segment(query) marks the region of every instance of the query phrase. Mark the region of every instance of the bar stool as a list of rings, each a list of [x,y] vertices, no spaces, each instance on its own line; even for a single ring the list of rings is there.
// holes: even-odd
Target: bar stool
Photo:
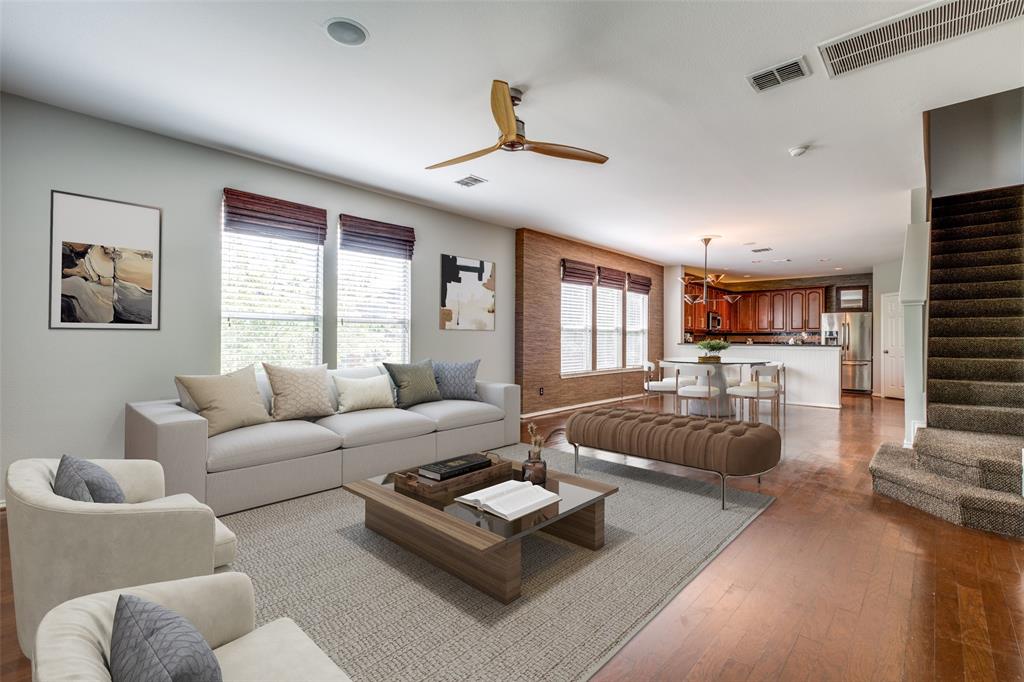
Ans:
[[[726,392],[730,399],[736,399],[739,403],[738,413],[742,413],[742,401],[746,400],[748,404],[749,421],[759,422],[759,405],[761,400],[769,400],[771,405],[771,425],[778,429],[779,415],[779,368],[775,366],[761,366],[752,368],[752,381],[735,387],[728,388]]]
[[[655,379],[655,364],[646,360],[643,364],[644,374],[644,409],[646,410],[648,398],[655,395],[660,396],[667,394],[673,395],[673,401],[677,400],[677,392],[680,387],[696,383],[696,379],[680,376],[680,366],[674,363],[659,361],[660,371],[660,378]],[[667,370],[670,375],[667,379],[665,375]],[[673,403],[673,413],[676,407]]]
[[[690,365],[688,371],[698,380],[702,377],[707,377],[707,385],[696,385],[684,386],[678,389],[677,394],[685,401],[686,411],[679,414],[689,415],[689,400],[700,400],[707,401],[707,416],[711,418],[712,406],[712,401],[714,401],[715,418],[719,418],[719,413],[717,400],[721,390],[711,384],[711,378],[716,372],[716,368],[708,363],[703,365]]]

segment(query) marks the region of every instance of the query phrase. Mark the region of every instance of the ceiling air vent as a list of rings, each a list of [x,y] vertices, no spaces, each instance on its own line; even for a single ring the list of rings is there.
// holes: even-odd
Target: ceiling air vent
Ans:
[[[770,68],[747,75],[748,82],[754,90],[760,92],[781,84],[809,75],[810,71],[805,59],[802,55],[796,59],[790,60]]]
[[[1013,19],[1024,16],[1024,0],[940,0],[919,8],[819,44],[818,48],[828,74],[832,78],[876,63]]]
[[[487,180],[474,175],[469,175],[455,181],[455,184],[465,187],[471,187],[487,182]]]
[[[772,247],[759,247],[761,248],[751,249],[751,252],[756,253],[762,253],[772,251]]]

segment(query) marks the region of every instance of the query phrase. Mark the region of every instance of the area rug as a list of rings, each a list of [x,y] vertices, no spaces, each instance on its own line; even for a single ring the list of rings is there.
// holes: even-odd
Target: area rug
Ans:
[[[583,475],[620,487],[606,502],[606,546],[593,552],[540,533],[525,537],[522,546],[523,572],[522,597],[505,606],[364,527],[362,499],[337,489],[227,516],[221,520],[238,535],[238,556],[232,568],[249,574],[255,585],[258,623],[289,616],[355,681],[584,680],[594,673],[774,500],[768,496],[730,488],[727,510],[721,511],[718,485],[581,456]],[[548,448],[543,455],[552,468],[571,472],[573,455]],[[525,459],[527,445],[499,450],[506,458]]]

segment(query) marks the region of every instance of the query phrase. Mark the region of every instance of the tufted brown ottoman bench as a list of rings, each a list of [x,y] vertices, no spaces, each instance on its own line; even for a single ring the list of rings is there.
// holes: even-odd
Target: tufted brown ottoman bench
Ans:
[[[727,477],[759,476],[777,466],[781,456],[781,437],[778,431],[767,424],[718,420],[617,408],[600,408],[575,412],[566,423],[566,438],[575,450],[574,471],[579,465],[579,447],[583,446],[616,453],[657,460],[716,473],[720,476],[722,488],[722,508],[725,508],[726,481]]]

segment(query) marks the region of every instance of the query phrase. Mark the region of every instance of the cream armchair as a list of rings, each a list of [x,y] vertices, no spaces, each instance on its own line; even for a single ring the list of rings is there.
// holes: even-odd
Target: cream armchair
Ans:
[[[34,682],[65,682],[84,680],[107,682],[111,679],[108,667],[113,619],[118,595],[129,594],[163,605],[184,617],[202,634],[218,659],[224,682],[286,682],[291,680],[305,682],[344,682],[350,680],[291,619],[281,617],[256,629],[253,587],[249,578],[241,573],[228,572],[215,575],[189,578],[83,596],[57,606],[44,617],[37,633],[33,676]]]
[[[33,643],[39,622],[50,609],[69,599],[104,590],[207,574],[233,561],[236,547],[235,535],[215,518],[212,510],[186,493],[165,497],[162,465],[154,461],[90,460],[110,472],[125,494],[125,504],[105,504],[74,501],[54,494],[52,487],[59,459],[23,459],[10,464],[6,477],[6,497],[17,632],[20,646],[26,657],[33,658]]]

